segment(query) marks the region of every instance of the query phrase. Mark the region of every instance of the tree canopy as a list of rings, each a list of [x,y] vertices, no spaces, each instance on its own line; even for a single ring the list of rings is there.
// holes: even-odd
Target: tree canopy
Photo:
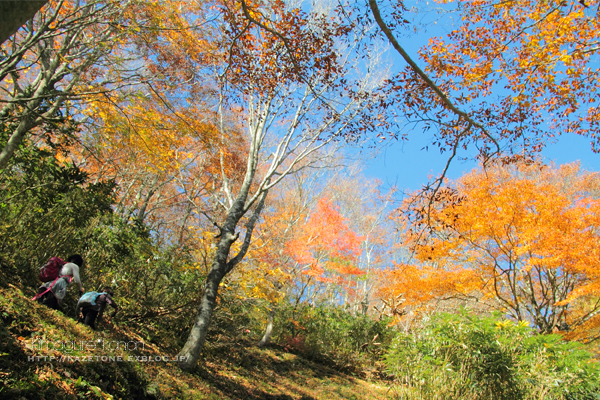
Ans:
[[[538,152],[560,133],[575,133],[590,138],[592,150],[600,152],[597,73],[598,33],[597,1],[440,1],[435,8],[461,16],[447,35],[432,38],[417,54],[409,54],[403,45],[415,8],[400,2],[314,2],[227,0],[186,1],[182,0],[51,0],[1,45],[0,62],[0,211],[7,221],[2,230],[18,232],[14,240],[6,236],[0,244],[0,261],[11,260],[22,271],[30,272],[52,251],[81,249],[90,260],[89,279],[121,287],[130,299],[125,307],[131,322],[143,315],[172,321],[183,340],[178,343],[183,369],[196,367],[217,309],[225,297],[251,303],[268,315],[269,326],[284,304],[293,304],[291,321],[302,312],[301,303],[343,306],[362,318],[391,316],[404,321],[411,312],[435,309],[444,299],[499,310],[546,333],[561,329],[576,339],[597,337],[600,280],[598,274],[598,173],[582,171],[577,164],[546,166]],[[407,140],[426,133],[448,163],[420,191],[400,197],[401,189],[362,175],[350,159],[382,148],[392,140]],[[448,166],[462,158],[479,162],[479,168],[451,182],[447,180]],[[59,229],[73,234],[55,246],[48,245]],[[402,63],[388,62],[394,53]]]
[[[390,282],[384,289],[388,296],[401,294],[410,305],[423,304],[436,298],[453,297],[477,300],[509,313],[515,320],[528,322],[546,334],[558,329],[589,333],[590,326],[597,326],[597,270],[598,214],[600,203],[598,199],[599,177],[597,173],[582,172],[576,163],[555,168],[539,164],[521,165],[509,168],[499,165],[465,175],[439,193],[429,214],[422,213],[420,206],[407,201],[402,217],[407,225],[406,245],[414,251],[415,264],[401,265],[389,272]]]

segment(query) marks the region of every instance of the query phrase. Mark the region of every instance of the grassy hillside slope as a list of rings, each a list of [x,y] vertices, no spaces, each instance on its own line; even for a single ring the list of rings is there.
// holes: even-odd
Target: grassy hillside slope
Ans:
[[[106,325],[96,332],[64,315],[33,302],[15,285],[0,289],[0,399],[45,399],[49,398],[80,399],[311,399],[386,399],[387,389],[385,383],[369,382],[349,376],[322,365],[316,364],[279,349],[261,349],[243,339],[223,341],[208,344],[198,369],[193,373],[182,372],[172,360],[176,353],[149,342],[121,323]]]

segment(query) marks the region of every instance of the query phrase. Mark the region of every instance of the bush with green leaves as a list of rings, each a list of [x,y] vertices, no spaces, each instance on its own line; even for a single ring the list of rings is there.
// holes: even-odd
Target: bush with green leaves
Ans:
[[[471,314],[463,310],[456,314],[442,314],[432,317],[421,331],[397,335],[385,360],[389,372],[396,376],[397,384],[394,389],[398,398],[409,399],[491,399],[495,400],[538,399],[592,400],[600,398],[600,369],[597,362],[579,343],[563,341],[560,335],[539,335],[527,324],[502,319],[499,314],[483,317]]]
[[[66,123],[44,127],[48,129],[59,131],[62,142],[55,143],[49,139],[41,146],[26,141],[15,153],[7,167],[0,172],[0,256],[3,274],[7,281],[21,282],[26,286],[37,286],[37,271],[51,256],[66,257],[71,254],[85,252],[84,233],[91,221],[102,216],[111,214],[114,197],[115,183],[110,181],[88,182],[88,175],[77,166],[68,162],[60,162],[58,155],[67,156],[68,139],[77,127]],[[0,142],[7,139],[7,131],[0,124]]]
[[[182,315],[194,315],[198,305],[199,282],[204,280],[206,272],[194,267],[187,249],[174,247],[158,247],[149,234],[144,232],[138,224],[127,223],[115,217],[108,217],[91,222],[85,235],[87,267],[85,269],[86,289],[100,291],[105,285],[113,288],[115,300],[120,307],[119,320],[126,321],[128,325],[139,327],[139,331],[147,340],[168,347],[181,347],[181,338],[185,338],[192,322],[189,318],[181,318]]]
[[[331,306],[317,306],[301,305],[297,307],[289,305],[280,307],[277,311],[274,329],[274,337],[280,343],[314,360],[332,364],[341,369],[352,372],[360,372],[369,369],[373,372],[377,369],[378,364],[395,334],[395,329],[388,327],[388,320],[375,320],[365,315],[355,315],[339,307]]]
[[[5,169],[0,172],[0,267],[0,283],[20,284],[28,295],[32,295],[40,284],[37,278],[40,266],[53,256],[65,258],[72,254],[82,254],[86,265],[80,270],[85,290],[101,290],[104,285],[114,287],[116,300],[120,307],[120,319],[139,326],[142,334],[151,341],[177,347],[189,329],[190,320],[180,315],[192,315],[196,312],[199,287],[206,273],[190,266],[189,249],[159,247],[144,226],[125,221],[113,213],[117,186],[111,181],[90,181],[88,174],[68,160],[69,141],[77,127],[66,123],[48,126],[47,137],[39,143],[25,142],[16,152]],[[74,316],[79,293],[69,289],[61,307],[67,315]],[[8,130],[0,124],[0,142],[8,140]]]

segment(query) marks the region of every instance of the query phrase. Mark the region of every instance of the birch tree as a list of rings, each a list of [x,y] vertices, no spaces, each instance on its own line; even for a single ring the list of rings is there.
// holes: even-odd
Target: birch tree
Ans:
[[[196,365],[205,342],[212,314],[216,304],[220,282],[243,259],[251,243],[253,231],[258,221],[269,190],[300,168],[310,168],[310,163],[304,163],[310,155],[325,147],[340,144],[342,139],[352,137],[369,128],[365,123],[370,118],[363,118],[367,111],[372,112],[376,99],[371,92],[381,81],[369,73],[364,78],[351,83],[357,72],[358,65],[352,63],[352,44],[359,43],[335,16],[315,13],[307,14],[299,9],[289,8],[280,2],[270,3],[260,8],[242,3],[226,3],[225,16],[229,52],[227,65],[220,73],[220,112],[224,117],[226,109],[236,107],[242,110],[244,118],[240,123],[245,131],[248,149],[245,161],[245,175],[239,184],[228,180],[226,165],[222,165],[223,176],[218,201],[224,212],[224,219],[213,222],[218,231],[215,253],[210,271],[204,285],[200,307],[187,340],[179,355],[184,360],[180,364],[183,369],[191,369]],[[241,244],[232,253],[232,245],[239,240]],[[227,126],[223,124],[220,131],[226,132]]]
[[[128,2],[100,1],[77,1],[59,0],[48,5],[31,20],[9,40],[2,44],[0,63],[0,123],[8,127],[9,136],[0,140],[0,170],[5,168],[9,160],[26,137],[36,128],[46,123],[54,123],[66,120],[68,113],[64,109],[70,100],[81,98],[82,94],[91,90],[80,86],[86,73],[88,82],[98,81],[99,76],[91,72],[91,67],[111,52],[111,45],[116,42],[118,29],[114,23],[122,14]]]

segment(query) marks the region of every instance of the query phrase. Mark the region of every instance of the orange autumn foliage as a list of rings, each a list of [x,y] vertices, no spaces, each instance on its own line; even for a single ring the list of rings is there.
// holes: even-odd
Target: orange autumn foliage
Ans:
[[[318,201],[316,209],[299,229],[299,233],[291,240],[287,242],[285,250],[293,259],[297,263],[303,266],[303,274],[314,277],[317,281],[344,284],[346,275],[360,275],[365,273],[355,266],[362,251],[361,245],[363,238],[359,236],[348,226],[348,222],[339,212],[329,199],[323,198]]]
[[[600,50],[597,39],[600,34],[600,21],[597,14],[599,4],[597,0],[578,1],[574,0],[526,1],[469,0],[457,2],[463,22],[445,37],[436,37],[420,52],[427,65],[428,72],[446,81],[444,90],[455,93],[461,104],[481,104],[481,108],[473,114],[489,128],[500,127],[496,140],[523,134],[542,134],[540,142],[530,141],[531,145],[543,145],[545,135],[553,136],[555,132],[573,132],[590,137],[594,151],[600,151],[600,120],[598,90],[600,84],[596,62]],[[451,3],[451,0],[437,0],[441,3]],[[508,124],[516,124],[507,130]]]
[[[434,265],[401,263],[392,262],[394,267],[380,271],[379,276],[382,283],[377,294],[379,298],[389,303],[389,299],[395,299],[395,303],[405,309],[410,308],[414,310],[420,310],[427,306],[430,301],[446,298],[452,296],[459,296],[464,293],[468,293],[478,288],[475,274],[473,270],[460,268],[438,268]]]
[[[449,295],[474,296],[506,312],[516,319],[529,322],[544,332],[568,328],[575,337],[581,328],[600,325],[600,319],[594,316],[599,307],[600,279],[600,251],[598,247],[600,222],[599,173],[583,173],[577,164],[564,165],[557,169],[537,164],[510,167],[494,166],[483,171],[477,170],[466,175],[437,196],[431,208],[427,209],[423,204],[407,203],[402,215],[407,225],[406,243],[413,251],[418,263],[387,274],[391,283],[381,293],[396,293],[403,290],[408,302],[417,303]]]
[[[86,151],[79,156],[85,163],[86,170],[95,178],[112,179],[119,184],[117,212],[127,218],[133,218],[139,223],[145,222],[150,228],[164,233],[165,239],[177,231],[175,243],[183,244],[196,242],[202,235],[195,234],[205,230],[197,209],[212,209],[209,203],[221,179],[221,173],[224,169],[230,176],[231,182],[236,182],[244,165],[242,160],[246,150],[245,142],[234,129],[222,134],[213,122],[214,118],[210,112],[195,105],[173,107],[152,95],[131,94],[122,98],[115,97],[109,102],[100,100],[89,103],[87,111],[94,123],[86,139]],[[218,217],[216,211],[212,217]]]

